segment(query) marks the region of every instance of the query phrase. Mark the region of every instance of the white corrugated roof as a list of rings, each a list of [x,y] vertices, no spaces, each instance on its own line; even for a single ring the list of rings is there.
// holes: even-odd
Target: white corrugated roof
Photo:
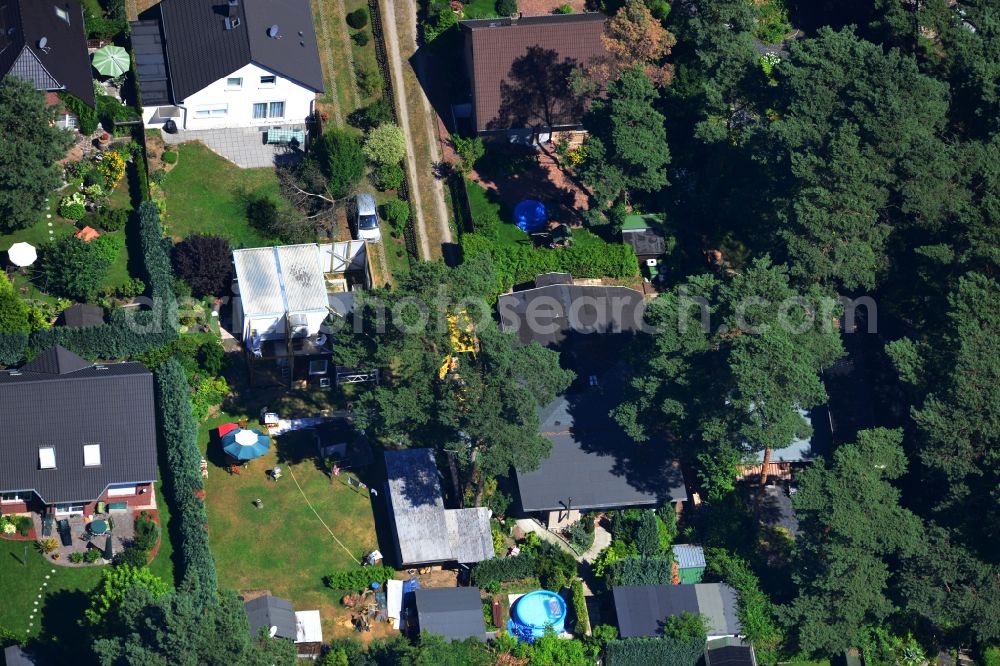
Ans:
[[[295,611],[296,631],[295,643],[300,643],[323,642],[320,614],[319,610]]]
[[[319,245],[322,266],[326,272],[337,273],[342,273],[352,270],[363,270],[365,262],[365,240],[352,240]]]
[[[325,310],[327,306],[327,296],[318,244],[293,245],[235,250],[233,254],[237,279],[245,317],[317,310]]]

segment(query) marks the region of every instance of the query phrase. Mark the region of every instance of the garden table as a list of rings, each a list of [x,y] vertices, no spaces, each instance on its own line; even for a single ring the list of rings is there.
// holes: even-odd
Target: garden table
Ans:
[[[101,535],[106,533],[108,528],[106,521],[102,520],[93,520],[89,525],[89,531],[94,535]]]

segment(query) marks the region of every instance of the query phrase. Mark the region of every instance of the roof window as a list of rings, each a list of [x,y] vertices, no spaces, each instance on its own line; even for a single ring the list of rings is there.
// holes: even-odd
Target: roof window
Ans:
[[[83,446],[84,458],[84,466],[88,467],[99,466],[101,463],[100,444],[86,444]]]
[[[39,465],[40,469],[55,469],[56,467],[55,453],[53,447],[43,447],[39,449]]]

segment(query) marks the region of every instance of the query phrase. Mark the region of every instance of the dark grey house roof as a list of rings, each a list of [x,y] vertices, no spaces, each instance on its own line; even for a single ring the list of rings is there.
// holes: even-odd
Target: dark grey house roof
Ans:
[[[96,106],[81,5],[75,0],[10,0],[0,6],[0,77],[12,74],[33,84],[37,89],[47,91],[67,91],[92,107]]]
[[[463,640],[471,637],[483,640],[485,636],[485,626],[479,587],[461,587],[459,588],[422,588],[415,591],[415,600],[420,630],[442,635],[449,640]]]
[[[534,471],[516,471],[520,500],[524,511],[564,510],[570,502],[573,508],[588,509],[651,505],[686,499],[687,493],[680,468],[663,453],[663,447],[654,444],[640,445],[627,436],[608,414],[618,403],[624,390],[625,374],[620,365],[597,377],[596,387],[584,381],[539,411],[540,432],[552,442],[551,454]]]
[[[104,312],[103,308],[97,305],[89,304],[74,304],[62,312],[62,324],[69,327],[86,327],[103,325],[105,323],[104,318]]]
[[[622,638],[662,636],[666,618],[684,613],[697,613],[707,617],[709,627],[707,632],[709,637],[734,636],[739,635],[742,629],[736,616],[737,596],[735,590],[721,583],[710,584],[627,586],[614,587],[612,591],[619,632]]]
[[[227,30],[228,5],[223,0],[216,4],[207,0],[164,0],[140,16],[141,22],[157,20],[161,23],[172,100],[177,103],[248,64],[254,63],[317,92],[323,91],[323,79],[309,0],[239,0],[234,9],[238,24]],[[267,36],[271,26],[278,26],[278,37]],[[159,77],[160,73],[154,66],[153,77]]]
[[[489,523],[490,510],[485,508],[445,509],[437,469],[431,448],[385,451],[387,478],[387,503],[397,544],[397,552],[402,566],[452,561],[471,563],[493,558],[494,551]]]
[[[249,623],[251,638],[257,638],[260,629],[269,630],[272,626],[277,627],[276,637],[285,638],[295,641],[296,637],[296,623],[294,611],[290,601],[267,595],[245,602],[244,606]]]
[[[756,666],[757,664],[754,648],[751,643],[744,643],[740,638],[727,637],[708,641],[704,655],[705,666]]]
[[[46,503],[94,501],[109,485],[153,482],[157,478],[156,455],[156,415],[152,374],[140,363],[92,365],[62,347],[54,347],[18,370],[0,371],[0,423],[5,424],[0,434],[0,492],[33,491]],[[83,446],[100,444],[100,465],[85,466]],[[54,449],[56,468],[40,469],[40,448]]]
[[[563,283],[565,274],[541,275],[536,281],[537,287],[501,295],[497,301],[502,329],[515,334],[522,343],[538,342],[542,346],[552,347],[560,344],[571,334],[617,333],[637,331],[643,323],[644,303],[643,293],[626,287]],[[529,326],[529,312],[533,313],[544,326]]]

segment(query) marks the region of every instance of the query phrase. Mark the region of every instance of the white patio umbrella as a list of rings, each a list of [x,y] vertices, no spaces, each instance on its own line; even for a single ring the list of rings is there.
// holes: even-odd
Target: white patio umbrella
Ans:
[[[36,261],[37,257],[37,251],[35,247],[29,243],[25,242],[19,242],[12,245],[7,251],[9,260],[15,265],[21,267],[25,267],[30,265]]]

